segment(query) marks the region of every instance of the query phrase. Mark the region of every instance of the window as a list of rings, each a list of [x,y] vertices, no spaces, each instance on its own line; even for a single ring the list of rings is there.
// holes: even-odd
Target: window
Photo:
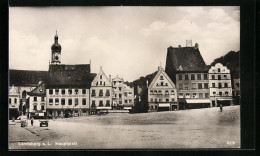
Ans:
[[[197,74],[197,79],[200,80],[201,80],[201,74]]]
[[[222,88],[222,84],[220,83],[218,83],[218,88]]]
[[[220,68],[218,68],[218,72],[220,72]]]
[[[34,101],[37,101],[37,97],[34,97]]]
[[[159,98],[159,102],[162,102],[162,100],[163,99]]]
[[[55,95],[58,95],[59,93],[59,89],[55,89]]]
[[[150,98],[150,102],[153,102],[153,98]]]
[[[165,90],[165,94],[168,95],[169,93],[169,91],[167,90]]]
[[[179,93],[179,98],[183,98],[183,93]]]
[[[11,100],[12,101],[10,97],[9,99],[9,104],[11,104]]]
[[[157,98],[155,98],[155,102],[157,102]]]
[[[96,100],[92,100],[92,104],[91,107],[95,107],[96,106],[95,101]]]
[[[68,102],[69,105],[72,105],[72,99],[69,99]]]
[[[132,103],[132,100],[130,98],[129,103]]]
[[[119,94],[119,98],[122,98],[122,94]]]
[[[161,86],[163,86],[163,82],[161,82]]]
[[[102,75],[100,75],[100,79],[102,79]]]
[[[122,101],[119,101],[119,104],[122,104]]]
[[[109,107],[110,105],[110,100],[106,100],[106,106]]]
[[[207,80],[208,79],[208,75],[206,74],[204,74],[204,80]]]
[[[66,94],[65,93],[65,89],[62,89],[62,95]]]
[[[124,92],[124,96],[128,97],[127,96],[127,92]]]
[[[103,100],[100,100],[99,102],[99,106],[103,106]]]
[[[53,99],[51,97],[49,100],[49,104],[53,104]]]
[[[225,92],[226,97],[228,94],[228,92]]]
[[[102,85],[102,81],[100,81],[100,85]]]
[[[51,88],[49,91],[50,96],[51,95],[53,94],[53,90]]]
[[[181,82],[179,85],[179,89],[183,89],[183,84]]]
[[[174,90],[171,90],[171,94],[174,94]]]
[[[162,91],[160,90],[157,91],[159,92],[157,93],[162,94]]]
[[[99,90],[99,96],[102,97],[103,95],[103,90],[101,90],[103,89]]]
[[[212,80],[215,80],[215,75],[212,75]]]
[[[86,89],[82,89],[82,94],[86,94]]]
[[[222,96],[222,92],[219,92],[219,96]]]
[[[93,97],[97,96],[96,95],[96,93],[94,89],[93,88],[91,95]]]
[[[123,88],[119,87],[119,91],[121,91],[121,89]]]
[[[153,105],[151,105],[151,109],[153,109]]]
[[[227,75],[223,75],[224,79],[227,79]]]
[[[154,93],[157,93],[157,90],[154,90]]]
[[[65,98],[61,99],[61,105],[65,105],[65,99],[63,99]]]
[[[196,89],[196,83],[192,83],[192,89]]]
[[[17,103],[17,99],[15,97],[14,101],[15,105]]]
[[[185,96],[186,98],[190,98],[190,93],[186,93]]]
[[[124,100],[125,103],[129,102],[127,101],[129,100]]]
[[[174,100],[176,99],[172,98],[172,102],[176,101]]]
[[[203,98],[203,93],[199,93],[199,98]]]
[[[218,80],[221,80],[221,75],[218,75]]]
[[[204,88],[207,89],[208,87],[208,83],[204,83]]]
[[[169,102],[169,100],[170,99],[166,98],[166,102]]]
[[[84,97],[82,100],[82,105],[86,105],[86,99]]]
[[[78,89],[75,89],[75,94],[78,94]]]
[[[215,88],[215,83],[212,83],[212,87]]]
[[[116,81],[113,82],[115,86],[116,82]]]
[[[228,83],[224,83],[225,88],[227,88],[228,87]]]
[[[98,86],[98,82],[96,82],[96,86]]]
[[[44,110],[45,109],[44,105],[41,105],[41,110]]]
[[[150,90],[151,95],[153,92],[153,90]]]
[[[72,89],[69,89],[68,92],[71,96],[72,93]]]
[[[79,105],[78,104],[78,98],[75,98],[75,106]]]
[[[33,110],[37,110],[37,105],[34,105],[34,106]]]
[[[185,83],[184,85],[184,89],[189,89],[188,83]]]
[[[160,76],[160,80],[163,80],[163,76]]]
[[[105,87],[105,82],[103,84]]]
[[[195,80],[195,75],[193,74],[191,74],[191,80]]]
[[[157,109],[157,105],[155,105],[155,109]]]
[[[59,99],[57,97],[55,100],[55,104],[58,105],[59,103]]]
[[[213,95],[217,94],[215,93],[217,92],[213,92]]]
[[[198,83],[198,89],[202,89],[202,83]]]
[[[205,98],[209,98],[209,93],[205,93]]]
[[[188,74],[185,74],[185,80],[188,80]]]
[[[166,86],[168,86],[168,83],[165,83]]]
[[[107,88],[106,92],[106,96],[110,96],[110,92]]]
[[[193,96],[191,97],[196,98],[197,97],[197,93],[193,93]]]
[[[178,75],[179,79],[180,80],[182,80],[182,74]]]
[[[236,83],[236,87],[239,87],[239,83]]]

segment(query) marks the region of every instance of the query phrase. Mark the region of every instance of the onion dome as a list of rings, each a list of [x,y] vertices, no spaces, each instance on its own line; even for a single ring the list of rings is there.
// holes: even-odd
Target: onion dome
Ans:
[[[61,46],[58,42],[58,36],[56,31],[56,34],[54,38],[54,43],[51,47],[52,51],[60,51],[61,50]]]

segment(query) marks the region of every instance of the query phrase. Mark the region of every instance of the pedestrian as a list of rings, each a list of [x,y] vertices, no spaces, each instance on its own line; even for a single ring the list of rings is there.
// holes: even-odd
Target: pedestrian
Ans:
[[[220,106],[220,111],[222,112],[223,107],[221,103]]]
[[[31,126],[33,126],[33,121],[34,123],[33,119],[34,120],[32,116],[31,121]]]

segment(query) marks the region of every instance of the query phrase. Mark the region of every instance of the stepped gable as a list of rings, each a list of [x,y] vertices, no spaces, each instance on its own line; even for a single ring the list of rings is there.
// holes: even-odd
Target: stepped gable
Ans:
[[[175,74],[179,72],[207,72],[208,70],[208,68],[205,63],[201,55],[199,50],[196,46],[194,47],[171,47],[171,46],[168,48],[166,62],[166,66],[165,70],[166,72],[173,81],[175,83],[176,81]]]
[[[48,88],[57,87],[77,88],[90,88],[92,82],[96,75],[97,74],[91,73],[90,72],[90,66],[89,64],[69,65],[61,64],[57,65],[51,64],[49,67],[49,73],[48,77],[47,86]]]
[[[10,69],[9,71],[10,87],[11,85],[20,86],[33,86],[37,85],[39,81],[46,81],[48,76],[48,71],[41,71],[23,70],[18,70]]]

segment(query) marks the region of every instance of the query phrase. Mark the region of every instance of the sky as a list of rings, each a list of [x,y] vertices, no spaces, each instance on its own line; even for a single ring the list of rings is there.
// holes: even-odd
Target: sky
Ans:
[[[179,45],[186,47],[186,40],[192,40],[192,45],[199,44],[199,49],[206,64],[210,64],[215,59],[226,54],[231,50],[236,51],[240,50],[240,7],[130,7],[121,6],[116,7],[9,7],[9,69],[34,70],[48,70],[49,62],[51,58],[51,46],[54,42],[54,37],[57,31],[59,38],[59,43],[62,47],[61,56],[61,64],[89,64],[91,59],[91,72],[97,73],[101,66],[106,75],[111,75],[113,79],[117,74],[126,81],[132,81],[151,73],[155,72],[160,64],[165,68],[167,49],[170,46],[176,47]]]

